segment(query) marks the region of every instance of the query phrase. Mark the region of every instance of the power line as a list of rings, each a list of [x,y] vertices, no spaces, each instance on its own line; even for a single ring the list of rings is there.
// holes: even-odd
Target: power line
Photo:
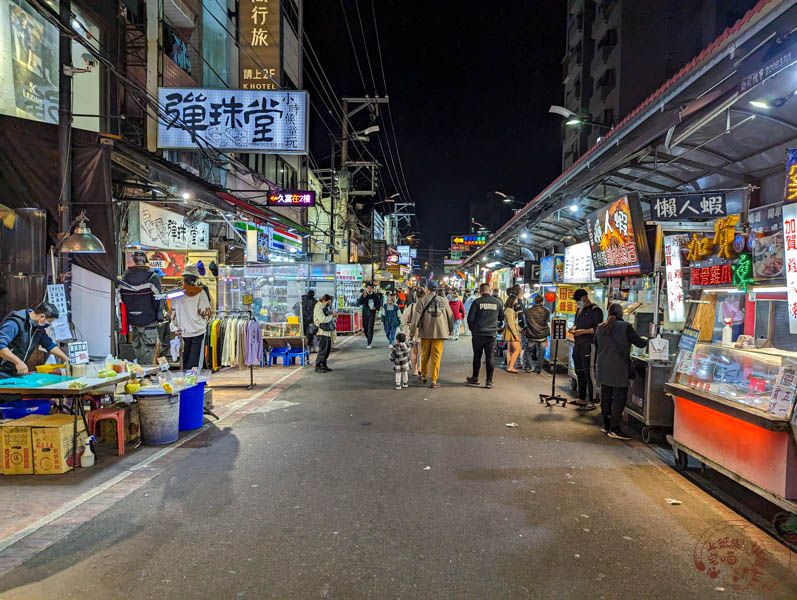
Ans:
[[[361,67],[354,40],[349,23],[345,7],[343,0],[340,0],[340,3],[349,37],[352,47],[356,63],[360,77],[363,87],[363,92],[365,92],[367,88]]]

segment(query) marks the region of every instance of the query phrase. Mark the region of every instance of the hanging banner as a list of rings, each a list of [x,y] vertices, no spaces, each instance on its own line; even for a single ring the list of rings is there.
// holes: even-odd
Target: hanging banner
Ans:
[[[669,317],[669,321],[674,322],[681,322],[685,321],[685,303],[683,289],[683,281],[680,238],[678,235],[664,236],[664,249],[665,267]]]
[[[637,195],[622,197],[609,205],[594,212],[587,218],[587,227],[596,276],[604,277],[641,274],[650,270],[650,259],[639,200]]]
[[[785,204],[782,209],[783,217],[783,230],[785,245],[785,253],[788,308],[789,330],[791,334],[797,334],[797,203]]]
[[[557,294],[557,303],[555,312],[563,314],[576,314],[578,307],[577,303],[573,298],[574,293],[578,288],[575,286],[559,286]]]
[[[308,154],[308,97],[306,91],[252,91],[221,89],[183,88],[158,88],[158,99],[167,116],[158,120],[158,147],[162,149],[175,149],[196,150],[200,147],[210,145],[218,151],[236,151],[299,155]]]
[[[566,247],[564,255],[563,282],[567,283],[588,283],[596,281],[592,260],[592,256],[589,242],[584,242],[572,246]]]
[[[187,224],[185,216],[157,206],[145,203],[139,202],[137,211],[131,211],[131,231],[138,231],[139,237],[136,245],[167,249],[209,249],[209,225],[203,222]]]
[[[724,192],[705,192],[701,193],[674,195],[664,195],[649,197],[651,213],[651,219],[655,221],[675,221],[696,218],[711,218],[727,215],[726,196]]]
[[[280,0],[238,0],[238,17],[242,50],[238,54],[240,87],[244,90],[279,90],[281,86],[281,14]]]

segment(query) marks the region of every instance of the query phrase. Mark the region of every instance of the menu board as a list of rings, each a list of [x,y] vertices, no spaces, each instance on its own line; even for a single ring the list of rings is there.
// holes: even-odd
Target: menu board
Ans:
[[[757,282],[783,282],[785,278],[784,244],[783,233],[782,203],[778,203],[750,210],[748,220],[751,231],[748,245],[752,253],[753,261],[753,276]]]
[[[584,242],[572,246],[566,247],[564,255],[563,280],[564,283],[588,283],[597,281],[593,267],[591,250],[589,242]]]
[[[644,234],[644,224],[639,200],[637,195],[629,195],[619,199],[589,215],[587,219],[587,227],[596,277],[604,277],[641,274],[650,270],[650,256],[646,238]]]

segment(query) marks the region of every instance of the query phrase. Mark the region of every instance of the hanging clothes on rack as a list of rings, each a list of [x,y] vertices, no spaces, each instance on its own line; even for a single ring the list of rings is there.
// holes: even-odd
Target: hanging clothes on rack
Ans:
[[[227,311],[227,314],[219,314],[208,324],[207,337],[206,366],[214,371],[224,367],[235,367],[244,368],[262,364],[263,345],[262,332],[260,324],[249,311]]]

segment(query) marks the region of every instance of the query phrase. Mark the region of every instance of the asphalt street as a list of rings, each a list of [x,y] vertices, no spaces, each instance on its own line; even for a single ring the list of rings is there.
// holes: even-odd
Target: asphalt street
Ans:
[[[445,344],[440,389],[430,389],[411,379],[410,389],[396,392],[384,338],[368,351],[362,338],[330,358],[331,374],[308,373],[274,399],[227,425],[224,420],[176,451],[168,469],[71,534],[8,574],[0,583],[1,599],[118,598],[356,598],[797,598],[796,556],[754,528],[744,529],[759,560],[759,574],[731,570],[730,559],[713,560],[702,551],[724,545],[717,526],[745,523],[741,517],[679,474],[641,441],[612,441],[599,432],[596,412],[581,414],[573,409],[540,405],[539,393],[550,389],[550,375],[497,373],[494,390],[464,386],[470,363],[470,338]]]

